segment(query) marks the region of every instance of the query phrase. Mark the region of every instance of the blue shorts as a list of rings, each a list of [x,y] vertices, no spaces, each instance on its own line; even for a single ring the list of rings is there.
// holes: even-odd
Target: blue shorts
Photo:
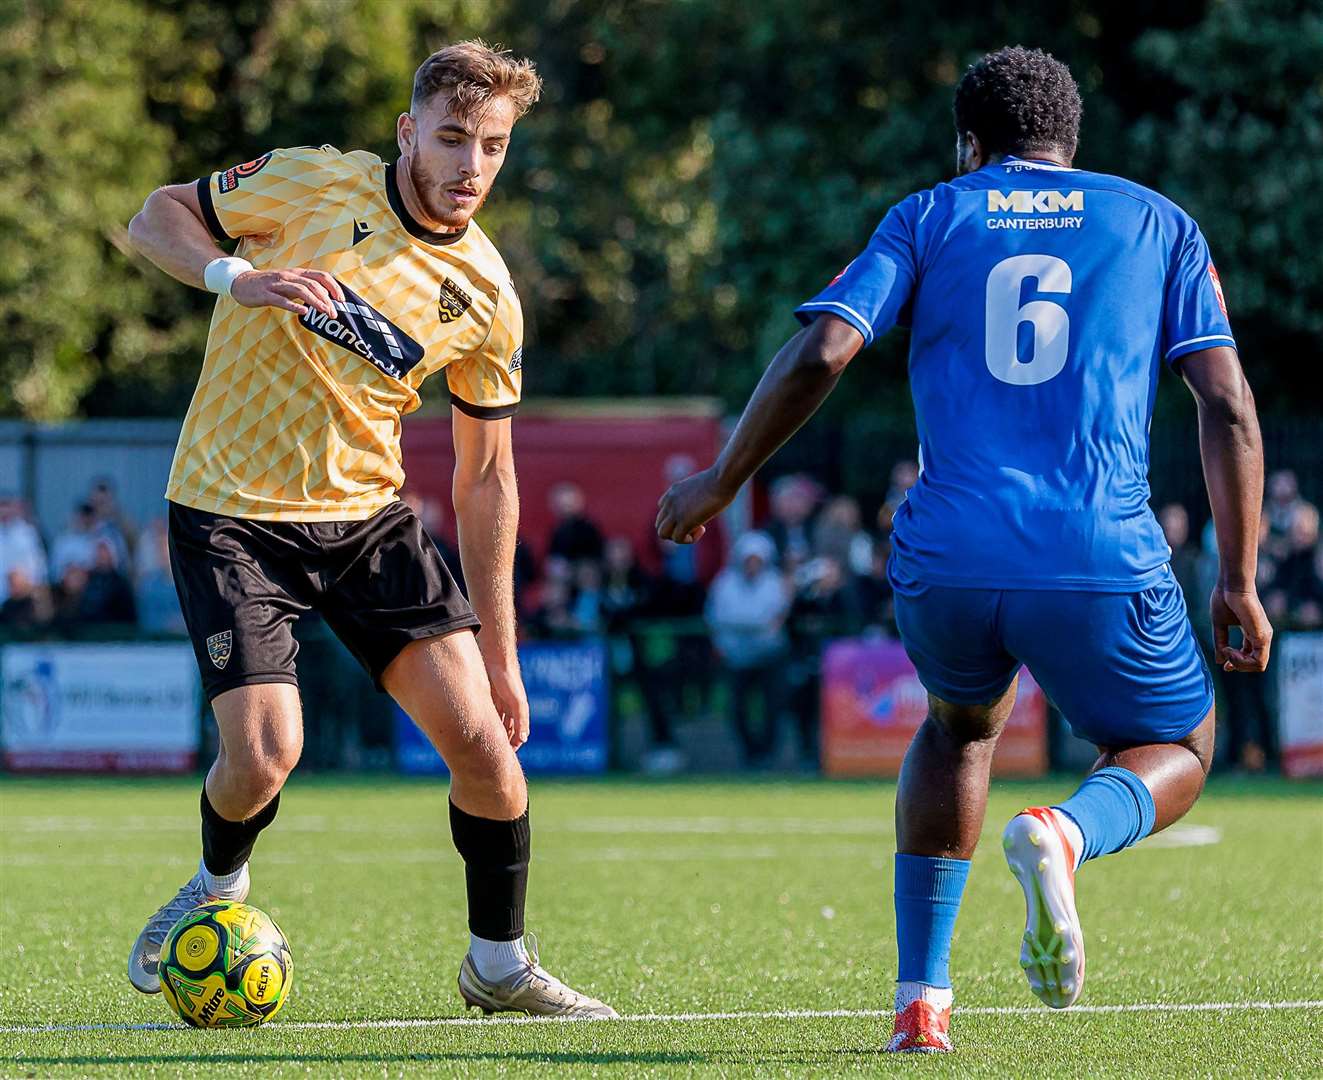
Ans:
[[[1079,737],[1106,747],[1177,741],[1190,733],[1213,708],[1212,680],[1192,630],[1179,586],[1168,566],[1157,584],[1136,593],[952,588],[898,580],[893,574],[896,618],[904,646],[926,690],[952,704],[987,704],[1002,695],[1024,663]]]

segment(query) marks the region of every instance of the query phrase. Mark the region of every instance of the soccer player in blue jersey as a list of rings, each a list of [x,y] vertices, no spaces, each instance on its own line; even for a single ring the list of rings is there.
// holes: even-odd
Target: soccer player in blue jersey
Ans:
[[[946,1051],[952,994],[948,963],[953,927],[985,812],[993,751],[1014,701],[1018,669],[1026,664],[1078,734],[1100,747],[1096,767],[1074,794],[1056,806],[1030,808],[1013,818],[1002,836],[1008,862],[1025,893],[1028,918],[1020,959],[1033,992],[1052,1008],[1073,1005],[1084,984],[1084,942],[1075,904],[1075,873],[1085,861],[1121,850],[1184,816],[1202,790],[1214,747],[1213,693],[1148,495],[1149,430],[1159,370],[1167,364],[1186,381],[1197,401],[1201,451],[1220,555],[1220,573],[1210,601],[1217,660],[1226,670],[1265,671],[1272,632],[1254,589],[1264,464],[1258,423],[1207,246],[1194,220],[1163,196],[1122,178],[1072,168],[1082,103],[1068,68],[1044,52],[1014,47],[986,55],[966,73],[955,92],[958,178],[906,198],[889,211],[859,257],[796,313],[805,326],[774,358],[715,465],[673,486],[662,498],[657,525],[662,538],[693,543],[761,464],[817,410],[856,353],[898,323],[910,327],[909,375],[920,441],[921,476],[895,517],[890,571],[902,640],[930,697],[929,714],[906,754],[897,792],[895,892],[899,962],[893,1051]]]

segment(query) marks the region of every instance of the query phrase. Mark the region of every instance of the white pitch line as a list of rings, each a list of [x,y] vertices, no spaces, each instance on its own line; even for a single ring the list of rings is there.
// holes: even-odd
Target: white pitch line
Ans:
[[[460,1017],[347,1021],[294,1021],[274,1023],[269,1031],[302,1030],[371,1030],[570,1023],[676,1023],[755,1020],[840,1019],[873,1019],[893,1016],[892,1010],[783,1010],[627,1015],[607,1021],[571,1020],[522,1016],[499,1019]],[[1298,1000],[1290,1001],[1266,1001],[1171,1003],[1158,1002],[1076,1006],[1059,1011],[1038,1006],[958,1007],[955,1015],[982,1016],[1063,1016],[1145,1012],[1173,1013],[1323,1009],[1323,1000]],[[147,1024],[22,1025],[0,1027],[0,1034],[64,1034],[80,1032],[193,1031],[182,1024],[153,1023]]]
[[[856,842],[852,844],[815,845],[803,851],[791,852],[767,844],[731,845],[707,845],[696,848],[637,848],[602,846],[580,851],[539,853],[539,863],[702,862],[763,861],[793,858],[845,858],[876,863],[879,868],[890,864],[877,846]],[[331,851],[316,855],[286,852],[268,852],[261,857],[264,864],[299,866],[314,861],[350,866],[384,864],[447,865],[457,858],[451,850],[439,844],[433,848],[376,850],[371,852]],[[70,857],[56,850],[0,855],[0,867],[19,869],[70,865]],[[196,866],[196,858],[178,854],[156,853],[133,859],[135,866]],[[122,867],[125,860],[121,852],[104,852],[76,859],[79,866]]]
[[[864,860],[883,869],[890,861],[882,846],[861,838],[830,843],[819,842],[791,850],[777,844],[778,836],[770,835],[764,843],[728,844],[709,842],[680,847],[692,837],[678,838],[673,846],[630,847],[618,845],[596,845],[582,850],[539,852],[539,862],[563,863],[765,861],[789,858],[842,858]],[[366,851],[330,851],[314,855],[300,852],[266,852],[261,861],[272,865],[302,865],[314,860],[342,865],[404,864],[439,865],[455,859],[447,844],[438,837],[438,846],[420,849],[387,847]],[[1136,850],[1204,846],[1221,842],[1221,831],[1215,827],[1177,824],[1166,831],[1143,840]],[[0,866],[14,869],[68,866],[71,857],[61,851],[45,848],[41,850],[0,854]],[[196,856],[158,852],[133,859],[136,866],[195,866]],[[79,866],[122,866],[125,858],[118,850],[102,851],[76,859]]]

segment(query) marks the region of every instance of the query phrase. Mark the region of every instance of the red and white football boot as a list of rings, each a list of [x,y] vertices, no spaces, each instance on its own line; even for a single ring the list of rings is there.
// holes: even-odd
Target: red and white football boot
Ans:
[[[1051,1008],[1071,1007],[1079,998],[1084,985],[1085,959],[1083,935],[1076,908],[1074,872],[1076,854],[1053,808],[1031,806],[1014,817],[1003,832],[1003,845],[1008,865],[1024,890],[1027,918],[1019,960],[1033,993]]]
[[[903,1010],[896,1013],[893,1036],[884,1049],[887,1053],[950,1053],[953,1049],[948,1033],[951,1012],[950,1008],[940,1010],[918,998]]]

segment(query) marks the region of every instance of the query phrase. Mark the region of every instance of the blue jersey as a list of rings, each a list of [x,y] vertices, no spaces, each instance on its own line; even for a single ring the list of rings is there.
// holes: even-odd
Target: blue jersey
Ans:
[[[892,572],[897,578],[955,587],[1137,591],[1156,583],[1171,554],[1148,503],[1149,428],[1161,361],[1173,363],[1191,351],[1235,344],[1207,246],[1195,222],[1170,200],[1125,179],[1010,157],[906,199],[890,210],[863,251],[822,293],[796,310],[804,323],[827,312],[848,321],[870,342],[899,322],[912,328],[909,374],[920,442],[920,478],[894,517]]]

